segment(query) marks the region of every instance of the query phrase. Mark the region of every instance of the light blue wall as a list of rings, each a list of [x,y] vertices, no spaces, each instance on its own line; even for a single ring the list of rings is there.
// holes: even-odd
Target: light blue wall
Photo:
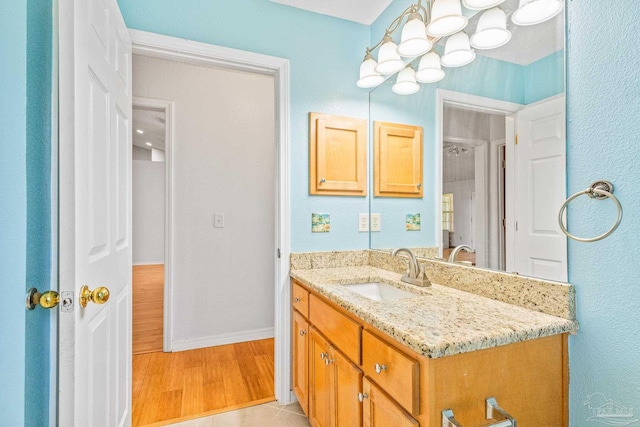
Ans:
[[[640,56],[637,47],[638,23],[640,19],[640,3],[616,0],[608,2],[568,1],[568,72],[567,81],[568,103],[568,194],[582,190],[596,179],[608,179],[615,185],[615,193],[624,207],[624,217],[618,230],[607,239],[594,243],[569,242],[569,281],[576,286],[577,310],[580,329],[570,340],[570,412],[571,426],[579,427],[596,423],[586,421],[593,412],[582,403],[593,393],[602,393],[609,399],[628,407],[633,407],[635,419],[640,419],[640,262],[636,259],[640,249],[640,169],[640,81],[638,75]],[[570,230],[579,235],[595,235],[613,222],[615,213],[610,202],[587,203],[579,198],[569,211],[568,221]]]
[[[196,0],[186,3],[180,0],[118,0],[127,27],[290,59],[291,75],[291,146],[290,155],[291,169],[291,245],[293,251],[359,249],[368,248],[368,233],[358,233],[358,212],[368,212],[368,199],[361,197],[343,197],[309,196],[308,112],[317,112],[363,118],[368,118],[367,100],[368,93],[354,86],[362,57],[354,52],[354,46],[367,46],[370,31],[367,26],[304,11],[264,0]],[[331,233],[311,233],[311,216],[313,212],[331,214]]]
[[[2,10],[11,10],[11,15],[5,14],[0,18],[0,91],[1,148],[0,165],[2,176],[0,183],[0,279],[5,303],[0,311],[1,332],[0,337],[0,367],[3,379],[0,389],[0,425],[15,426],[42,426],[48,424],[48,372],[42,368],[49,365],[49,312],[42,309],[26,312],[24,302],[26,289],[36,285],[41,291],[49,288],[50,245],[49,174],[50,150],[51,82],[51,2],[46,0],[2,1]]]
[[[537,61],[524,67],[524,91],[523,95],[525,104],[530,104],[560,93],[565,91],[564,83],[565,72],[564,68],[565,50],[560,50]]]
[[[51,124],[52,10],[51,0],[28,0],[27,25],[27,146],[27,232],[26,287],[36,287],[42,292],[52,288],[50,284],[50,261],[51,227],[50,222]],[[25,426],[45,426],[48,420],[49,402],[49,376],[42,375],[41,366],[49,364],[50,317],[53,313],[40,307],[26,315],[26,355],[25,412],[30,415],[26,418]]]
[[[0,169],[1,173],[0,186],[0,287],[3,293],[3,308],[0,312],[0,369],[2,376],[0,391],[0,425],[19,426],[24,425],[25,367],[25,341],[24,337],[26,313],[24,307],[24,299],[26,279],[27,215],[26,140],[27,46],[27,1],[0,0],[1,10],[12,12],[1,14],[0,19],[0,97],[0,151]]]

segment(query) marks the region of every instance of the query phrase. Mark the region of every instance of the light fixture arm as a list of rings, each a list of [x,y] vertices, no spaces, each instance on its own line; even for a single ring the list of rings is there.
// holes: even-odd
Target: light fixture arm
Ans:
[[[432,0],[425,0],[429,6],[428,8],[422,5],[422,0],[418,0],[418,2],[409,6],[397,17],[390,24],[385,31],[385,35],[381,38],[379,42],[372,47],[367,47],[366,52],[367,56],[369,54],[382,45],[386,40],[389,37],[400,27],[404,18],[409,15],[414,14],[419,15],[422,21],[426,24],[429,18],[429,12],[431,8],[431,4]]]

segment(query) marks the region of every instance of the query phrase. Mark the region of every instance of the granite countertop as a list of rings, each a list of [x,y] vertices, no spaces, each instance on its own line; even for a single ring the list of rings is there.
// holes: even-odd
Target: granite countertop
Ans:
[[[347,267],[291,270],[291,277],[368,323],[386,333],[402,344],[429,358],[436,358],[509,344],[567,332],[573,332],[578,328],[575,321],[553,316],[448,287],[435,284],[426,288],[414,286],[400,281],[401,274],[370,266]],[[416,293],[417,297],[388,301],[375,301],[362,296],[342,286],[349,283],[364,283],[371,281],[385,282],[396,287]]]

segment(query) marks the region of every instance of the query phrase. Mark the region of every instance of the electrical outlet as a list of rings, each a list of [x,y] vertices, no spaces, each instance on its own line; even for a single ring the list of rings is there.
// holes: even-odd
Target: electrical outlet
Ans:
[[[377,232],[381,231],[381,214],[379,213],[372,213],[371,216],[371,231],[377,231]]]
[[[220,213],[214,213],[214,228],[224,228],[224,214]]]
[[[368,232],[369,230],[369,214],[367,213],[360,213],[358,219],[358,231],[361,232]]]

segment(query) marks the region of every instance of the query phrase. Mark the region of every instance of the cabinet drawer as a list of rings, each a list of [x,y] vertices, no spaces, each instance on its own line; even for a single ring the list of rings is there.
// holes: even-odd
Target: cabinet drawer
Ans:
[[[419,362],[410,357],[366,330],[363,333],[363,367],[365,374],[370,377],[405,409],[414,415],[419,415]]]
[[[310,320],[312,324],[351,360],[360,365],[360,355],[361,331],[362,327],[330,306],[319,298],[312,294],[309,298],[309,306]]]
[[[302,314],[305,318],[309,318],[309,293],[306,289],[294,282],[293,281],[292,288],[292,306]]]

